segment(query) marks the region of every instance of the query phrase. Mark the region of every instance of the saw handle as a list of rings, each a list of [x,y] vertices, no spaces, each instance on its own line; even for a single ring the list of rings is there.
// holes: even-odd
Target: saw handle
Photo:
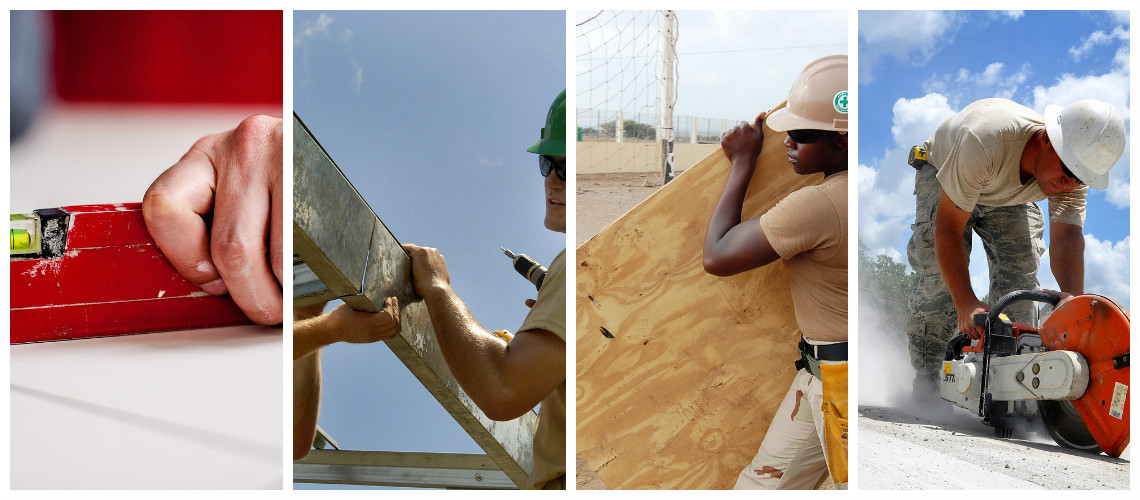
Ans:
[[[1057,305],[1061,299],[1059,296],[1044,292],[1032,290],[1018,290],[1010,293],[1000,298],[991,308],[989,312],[990,317],[999,315],[1011,304],[1018,301],[1028,300],[1047,303],[1053,306]],[[975,322],[977,321],[977,317],[975,317]]]

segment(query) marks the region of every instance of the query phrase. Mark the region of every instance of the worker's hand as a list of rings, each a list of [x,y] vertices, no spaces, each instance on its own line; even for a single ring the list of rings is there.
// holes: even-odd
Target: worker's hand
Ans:
[[[1052,290],[1050,289],[1039,289],[1038,291],[1054,295],[1060,298],[1060,300],[1054,308],[1060,307],[1061,305],[1070,300],[1074,297],[1074,295],[1066,292]]]
[[[721,146],[728,158],[735,166],[739,163],[735,160],[741,160],[740,164],[753,168],[762,148],[763,141],[762,122],[766,117],[766,113],[761,113],[753,124],[742,123],[728,132],[722,137]]]
[[[283,267],[282,216],[282,119],[257,114],[244,120],[235,129],[202,138],[175,164],[158,177],[146,192],[142,207],[148,229],[161,250],[182,276],[212,295],[229,293],[248,318],[259,324],[278,324],[282,322],[282,273]],[[206,227],[208,218],[212,218],[212,228]]]
[[[981,301],[977,301],[964,307],[957,309],[958,313],[958,322],[960,331],[967,334],[969,338],[976,340],[980,338],[984,332],[983,327],[975,325],[973,319],[975,314],[986,312],[989,310],[989,305]]]
[[[402,244],[403,249],[410,254],[412,262],[413,281],[416,292],[422,297],[427,297],[433,290],[447,287],[450,283],[450,278],[444,258],[436,248],[422,247],[412,244]]]
[[[339,340],[350,343],[371,343],[392,338],[401,332],[399,305],[396,297],[388,297],[382,310],[376,313],[356,311],[346,304],[342,304],[332,311],[329,318]]]

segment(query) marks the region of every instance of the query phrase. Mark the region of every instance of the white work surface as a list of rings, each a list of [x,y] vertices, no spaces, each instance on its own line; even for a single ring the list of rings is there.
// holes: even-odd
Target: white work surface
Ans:
[[[10,476],[12,489],[280,489],[284,486],[283,421],[283,352],[281,328],[247,326],[10,346]],[[78,204],[139,202],[152,180],[181,157],[199,137],[233,128],[244,117],[259,112],[281,117],[281,109],[265,108],[73,106],[45,109],[29,134],[11,148],[11,212]]]

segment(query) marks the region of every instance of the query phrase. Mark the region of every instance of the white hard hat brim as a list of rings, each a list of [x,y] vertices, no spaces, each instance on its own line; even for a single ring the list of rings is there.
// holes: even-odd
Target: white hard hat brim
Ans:
[[[1067,168],[1082,181],[1087,185],[1095,189],[1104,190],[1109,186],[1109,171],[1098,175],[1082,163],[1073,151],[1066,145],[1062,128],[1060,124],[1061,113],[1065,108],[1059,105],[1047,105],[1044,114],[1046,132],[1054,150]]]
[[[786,107],[772,112],[766,119],[765,123],[773,130],[779,132],[784,132],[790,130],[802,130],[806,129],[839,131],[847,131],[846,124],[838,127],[834,120],[824,121],[814,120],[803,116],[797,115]]]

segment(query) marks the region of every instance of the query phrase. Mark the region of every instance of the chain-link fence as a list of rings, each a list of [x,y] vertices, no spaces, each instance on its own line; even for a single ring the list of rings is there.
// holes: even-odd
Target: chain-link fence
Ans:
[[[656,114],[644,113],[631,113],[608,110],[587,109],[577,111],[578,142],[657,142],[657,130],[658,118]],[[743,120],[677,116],[674,122],[674,141],[678,143],[709,144],[718,144],[723,133]],[[619,131],[618,123],[622,124]]]
[[[677,116],[674,123],[676,143],[709,144],[718,144],[724,133],[738,124],[741,120],[684,116]]]
[[[578,142],[657,142],[657,125],[658,119],[656,114],[640,113],[629,113],[618,111],[590,109],[577,111]],[[619,130],[618,123],[622,124]]]

